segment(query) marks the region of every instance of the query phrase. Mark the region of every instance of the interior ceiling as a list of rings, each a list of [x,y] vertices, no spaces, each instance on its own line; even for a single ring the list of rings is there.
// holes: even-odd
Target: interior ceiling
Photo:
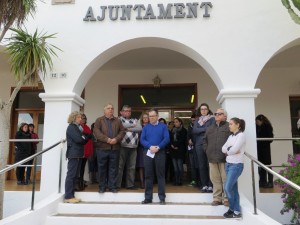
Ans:
[[[100,68],[100,70],[127,70],[160,69],[193,69],[202,68],[197,63],[188,57],[178,52],[166,49],[160,48],[141,48],[139,49],[135,49],[121,54],[112,59]],[[292,67],[299,67],[300,65],[299,61],[300,57],[300,45],[290,48],[279,53],[267,62],[266,67],[269,68]]]

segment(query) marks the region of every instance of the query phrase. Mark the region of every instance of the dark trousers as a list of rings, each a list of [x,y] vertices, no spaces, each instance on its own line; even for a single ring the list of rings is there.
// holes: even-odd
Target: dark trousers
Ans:
[[[16,173],[17,181],[21,182],[25,181],[24,180],[25,167],[17,167],[16,169]]]
[[[180,158],[173,158],[172,160],[174,169],[175,177],[175,179],[174,184],[179,185],[183,184],[182,183],[183,175],[183,160]]]
[[[154,171],[156,172],[156,173],[158,185],[158,195],[160,200],[165,200],[166,195],[165,192],[165,167],[166,157],[165,150],[161,149],[156,153],[154,158],[152,158],[146,155],[147,151],[148,150],[144,150],[145,178],[145,199],[150,200],[154,199],[153,198],[153,191]]]
[[[121,147],[119,161],[119,165],[117,179],[117,187],[120,188],[121,186],[123,175],[123,173],[125,165],[126,165],[126,186],[127,188],[134,187],[135,185],[134,180],[135,182],[135,174],[137,150],[138,149],[134,148]]]
[[[202,145],[198,145],[197,147],[196,145],[196,153],[198,161],[198,166],[200,179],[202,186],[202,187],[207,186],[212,186],[211,181],[210,183],[209,173],[209,169],[207,156],[203,149],[203,147]]]
[[[196,153],[195,155],[194,150],[190,150],[189,152],[188,150],[189,161],[190,165],[188,166],[190,166],[191,178],[192,181],[197,181],[197,169],[195,165],[195,161]]]
[[[33,167],[26,167],[26,181],[30,181],[31,174],[32,168]],[[33,165],[33,159],[29,161],[25,164],[29,165]]]
[[[106,182],[109,189],[109,190],[116,189],[116,182],[118,170],[119,158],[119,150],[110,150],[112,149],[106,150],[100,149],[96,149],[97,153],[98,172],[99,176],[99,189],[101,190],[105,190],[106,186]]]
[[[65,183],[65,199],[75,198],[74,192],[76,180],[79,176],[81,165],[81,158],[71,158],[69,159],[68,160],[67,173]]]
[[[273,176],[272,174],[268,172],[264,169],[260,167],[258,168],[259,172],[259,182],[260,186],[263,186],[269,183],[272,184],[273,184]],[[272,167],[268,167],[271,169],[272,169]]]
[[[84,176],[85,168],[87,160],[87,158],[82,158],[81,161],[80,175],[79,176],[80,180],[82,180],[83,182]]]

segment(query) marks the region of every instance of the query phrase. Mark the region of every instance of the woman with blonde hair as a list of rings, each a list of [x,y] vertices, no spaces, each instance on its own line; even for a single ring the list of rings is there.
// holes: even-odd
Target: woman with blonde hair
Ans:
[[[65,196],[64,203],[76,203],[80,202],[80,199],[75,198],[75,187],[76,179],[79,174],[81,166],[81,161],[84,155],[84,146],[91,137],[83,134],[83,129],[80,124],[81,124],[82,114],[76,111],[69,114],[68,121],[69,125],[66,132],[67,144],[67,148],[66,157],[68,161],[67,173],[65,183]]]

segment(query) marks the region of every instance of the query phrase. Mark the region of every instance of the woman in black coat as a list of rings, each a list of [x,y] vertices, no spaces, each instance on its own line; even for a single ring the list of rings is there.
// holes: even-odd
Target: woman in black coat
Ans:
[[[91,136],[83,133],[83,129],[80,124],[81,122],[81,114],[78,112],[72,112],[69,116],[68,121],[69,125],[66,132],[67,144],[67,149],[66,156],[68,160],[68,165],[66,178],[65,183],[65,196],[64,203],[76,203],[80,202],[80,199],[75,198],[75,186],[76,180],[79,176],[81,165],[81,161],[84,155],[84,146],[91,137]]]
[[[175,185],[182,185],[183,171],[183,163],[185,158],[187,139],[187,130],[183,127],[182,120],[179,118],[175,118],[174,121],[174,127],[171,132],[170,137],[170,153],[172,160],[175,176],[174,186]]]
[[[15,145],[15,163],[16,163],[30,156],[30,154],[32,150],[32,143],[30,142],[16,142]],[[29,132],[28,124],[26,123],[21,123],[20,127],[15,136],[15,139],[31,139],[31,135]],[[17,167],[16,171],[17,183],[19,185],[24,185],[28,184],[28,182],[24,180],[25,168],[26,167]],[[26,164],[28,163],[23,163]]]
[[[266,116],[265,116],[261,114],[256,117],[256,133],[257,138],[272,138],[274,137],[273,133],[273,129],[272,125]],[[257,141],[257,152],[258,160],[262,163],[266,165],[268,165],[272,164],[271,159],[271,149],[270,145],[272,142],[272,140],[268,141]],[[273,188],[273,175],[269,173],[265,170],[261,168],[259,168],[259,174],[260,178],[259,181],[259,185],[260,187],[269,188]]]

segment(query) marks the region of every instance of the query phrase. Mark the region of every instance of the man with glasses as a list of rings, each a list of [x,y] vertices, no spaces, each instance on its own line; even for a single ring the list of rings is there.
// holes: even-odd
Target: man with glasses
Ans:
[[[140,142],[146,150],[144,151],[145,157],[144,156],[145,176],[145,200],[141,203],[146,204],[152,203],[153,194],[153,190],[154,170],[156,173],[158,185],[158,196],[160,200],[160,204],[163,205],[165,204],[165,196],[166,198],[165,189],[165,163],[166,157],[165,148],[170,141],[169,133],[168,129],[166,125],[158,122],[158,111],[154,109],[149,109],[149,123],[143,128]]]
[[[230,134],[229,125],[227,121],[227,114],[225,110],[220,108],[214,113],[215,117],[215,123],[208,127],[204,136],[204,140],[203,147],[205,152],[206,152],[209,163],[210,178],[213,185],[213,202],[210,204],[214,206],[225,204],[223,205],[228,206],[228,201],[224,191],[224,184],[226,179],[225,166],[225,162],[226,156],[222,152],[222,147],[227,140]],[[222,204],[222,199],[224,200]]]
[[[136,119],[131,117],[131,107],[125,104],[120,112],[120,119],[124,127],[126,132],[124,137],[121,143],[120,157],[119,162],[119,167],[117,179],[117,188],[121,188],[122,181],[123,175],[124,167],[126,164],[126,188],[132,190],[137,189],[134,184],[135,178],[135,169],[136,163],[137,149],[139,138],[139,133],[142,129],[141,123]]]

